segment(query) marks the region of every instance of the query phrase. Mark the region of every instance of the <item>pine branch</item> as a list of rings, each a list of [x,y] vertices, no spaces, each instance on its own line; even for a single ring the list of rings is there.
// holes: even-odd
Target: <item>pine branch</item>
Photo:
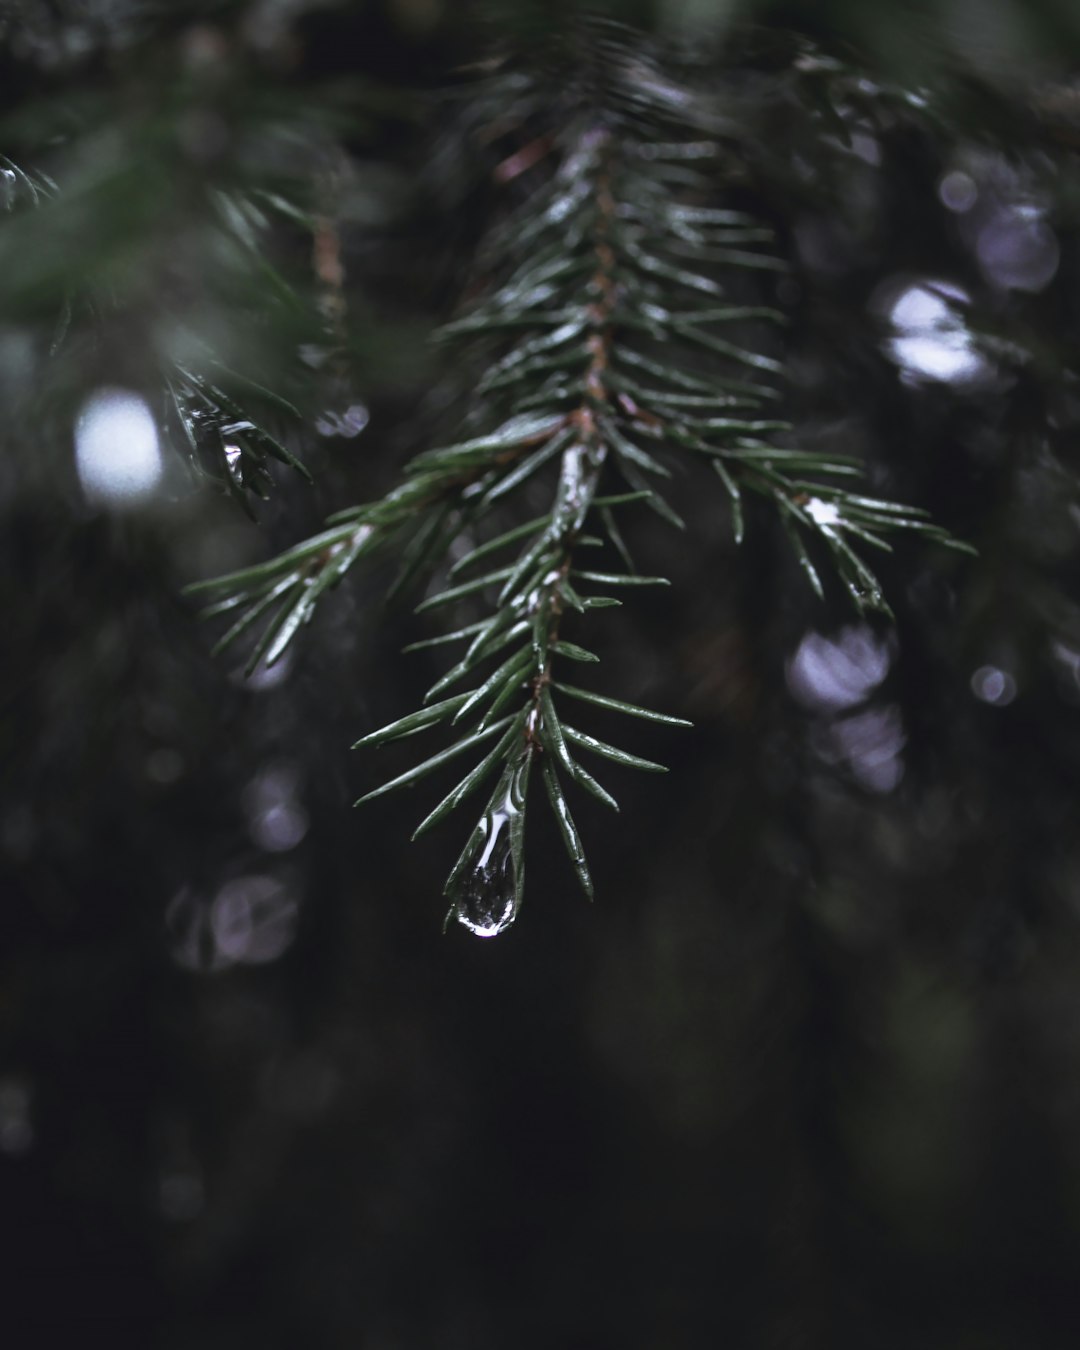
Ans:
[[[621,508],[644,503],[673,525],[684,526],[661,489],[675,462],[711,462],[730,502],[735,536],[743,539],[745,492],[771,501],[814,590],[825,591],[807,542],[827,553],[857,608],[887,610],[877,579],[857,548],[888,548],[886,533],[914,529],[956,546],[923,512],[858,494],[835,482],[859,474],[857,462],[790,444],[792,427],[775,413],[783,367],[771,337],[785,316],[767,304],[734,302],[732,279],[761,277],[785,269],[760,221],[722,201],[726,126],[693,90],[675,83],[642,49],[602,30],[561,102],[541,79],[526,84],[514,69],[499,71],[479,94],[473,120],[504,126],[509,105],[532,136],[498,164],[494,178],[506,185],[554,166],[481,247],[489,294],[442,334],[489,358],[478,384],[473,436],[414,458],[401,486],[381,501],[343,513],[324,534],[256,568],[202,586],[225,597],[214,609],[242,609],[224,643],[270,614],[250,661],[274,661],[357,559],[395,541],[401,552],[403,585],[431,568],[463,532],[475,542],[420,611],[488,600],[482,617],[424,645],[465,641],[464,653],[430,689],[423,708],[358,741],[367,748],[447,725],[458,738],[360,800],[415,783],[472,750],[481,756],[422,822],[417,835],[441,821],[493,777],[495,785],[445,886],[452,916],[481,937],[501,933],[515,920],[524,894],[524,830],[531,770],[535,759],[573,869],[590,897],[593,883],[563,785],[568,781],[617,810],[617,802],[577,758],[583,750],[631,768],[663,768],[565,722],[565,700],[679,726],[688,723],[564,681],[565,663],[595,663],[596,654],[563,635],[568,619],[579,627],[594,610],[622,603],[609,591],[667,582],[636,573],[617,517]],[[536,497],[546,483],[551,494],[548,511],[484,540],[473,532],[512,498]],[[580,554],[604,543],[626,564],[626,572],[589,567]]]
[[[237,401],[247,396],[299,422],[301,414],[291,403],[236,371],[229,369],[207,352],[203,371],[173,362],[161,373],[166,395],[163,421],[171,443],[182,448],[192,470],[224,487],[252,519],[251,494],[265,500],[273,483],[268,461],[272,459],[296,471],[309,482],[313,480],[308,469],[266,425],[249,403]],[[237,392],[225,392],[224,383]]]

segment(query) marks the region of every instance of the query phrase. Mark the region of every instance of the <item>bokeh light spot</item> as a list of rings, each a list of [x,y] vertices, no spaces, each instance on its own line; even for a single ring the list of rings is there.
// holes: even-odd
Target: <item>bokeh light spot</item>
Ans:
[[[1003,707],[1013,702],[1017,693],[1016,681],[1011,674],[994,666],[986,665],[976,670],[971,677],[971,688],[976,697],[986,703],[996,706]]]
[[[859,704],[885,679],[892,661],[887,643],[877,638],[867,626],[861,625],[845,628],[833,641],[814,631],[805,636],[788,668],[788,682],[794,696],[805,706],[822,711],[838,711]]]
[[[976,250],[980,267],[989,280],[1004,288],[1032,292],[1043,291],[1057,273],[1060,260],[1060,248],[1055,234],[1042,218],[1041,209],[1029,204],[1014,204],[995,213],[978,232]]]
[[[102,388],[84,403],[76,420],[75,435],[76,466],[84,492],[91,501],[118,507],[137,505],[153,496],[162,477],[163,467],[156,424],[147,403],[137,394],[117,388]]]
[[[890,355],[908,376],[947,383],[958,383],[973,379],[985,371],[985,363],[974,346],[971,334],[950,300],[968,302],[969,296],[959,288],[940,281],[910,285],[892,305],[889,316],[895,334],[888,343]]]
[[[938,185],[938,197],[948,210],[958,214],[966,213],[972,209],[978,199],[978,188],[973,178],[968,174],[959,170],[953,170],[943,175]]]

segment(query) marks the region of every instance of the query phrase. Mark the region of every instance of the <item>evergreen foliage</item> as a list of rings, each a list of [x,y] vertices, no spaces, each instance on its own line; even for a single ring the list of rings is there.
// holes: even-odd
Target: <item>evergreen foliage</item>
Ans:
[[[584,4],[525,0],[13,0],[0,11],[0,610],[0,1172],[14,1248],[6,1257],[5,1343],[62,1344],[94,1325],[122,1345],[562,1346],[1072,1350],[1080,1249],[1080,1104],[1073,1089],[1080,1022],[1080,631],[1078,10],[1060,1],[609,0],[641,33],[575,23]],[[128,501],[82,471],[80,428],[111,387],[165,451],[152,491]],[[430,905],[449,865],[479,838],[506,842],[491,880],[463,866],[449,901],[481,928],[514,913],[527,850],[528,921],[495,944],[441,936]],[[564,468],[577,447],[591,509],[558,529]],[[539,630],[502,594],[521,565],[539,577]],[[580,267],[518,290],[547,250]],[[660,275],[649,260],[724,288],[720,297]],[[578,315],[578,334],[502,364]],[[404,846],[412,826],[443,811],[443,826]],[[937,526],[978,547],[977,557],[943,546]],[[619,799],[620,818],[566,763]],[[603,178],[616,210],[598,239]]]
[[[218,647],[260,627],[247,667],[278,661],[323,598],[360,559],[389,544],[403,560],[392,593],[406,591],[458,542],[460,550],[442,585],[421,602],[421,612],[488,601],[487,615],[436,640],[465,643],[463,656],[427,691],[424,708],[360,739],[358,747],[377,746],[445,723],[465,733],[449,746],[360,800],[413,784],[457,756],[483,750],[482,757],[421,822],[417,836],[438,823],[495,775],[495,787],[446,884],[453,915],[483,937],[503,931],[517,915],[524,888],[524,818],[531,761],[541,757],[544,784],[575,872],[590,898],[593,884],[564,788],[569,781],[616,809],[616,801],[576,756],[581,748],[628,766],[659,768],[568,723],[567,699],[676,725],[682,721],[565,683],[564,665],[601,658],[563,633],[579,633],[588,612],[624,603],[612,592],[668,583],[637,571],[621,520],[644,506],[684,529],[662,486],[674,458],[697,458],[712,466],[729,501],[735,539],[744,538],[744,494],[760,495],[776,510],[811,586],[825,600],[815,554],[825,555],[859,611],[890,611],[864,549],[890,550],[886,534],[905,529],[959,547],[927,514],[846,486],[861,466],[843,455],[798,446],[781,411],[782,346],[771,334],[786,316],[759,294],[786,268],[770,229],[731,202],[725,173],[744,148],[700,69],[668,70],[640,35],[593,22],[556,41],[546,61],[503,58],[466,97],[468,122],[513,148],[493,170],[498,184],[523,188],[480,245],[478,269],[486,295],[443,329],[443,338],[472,348],[463,369],[482,369],[465,423],[468,438],[413,458],[403,483],[378,502],[337,513],[324,531],[260,565],[202,583],[192,589],[216,598],[207,613],[240,612]],[[510,510],[540,479],[550,499],[545,514],[510,526]],[[470,677],[478,681],[465,694],[443,695]],[[605,549],[593,565],[583,550]]]

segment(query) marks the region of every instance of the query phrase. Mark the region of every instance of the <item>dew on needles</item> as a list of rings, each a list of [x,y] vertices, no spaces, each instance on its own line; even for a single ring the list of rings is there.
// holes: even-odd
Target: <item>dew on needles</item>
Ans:
[[[818,498],[811,498],[807,505],[807,512],[818,525],[824,527],[837,526],[841,521],[841,516],[838,507],[833,503],[823,501]]]
[[[524,825],[525,791],[529,763],[527,759],[504,774],[446,888],[452,904],[450,914],[477,936],[486,938],[498,935],[513,923],[519,907],[524,880],[522,850]]]

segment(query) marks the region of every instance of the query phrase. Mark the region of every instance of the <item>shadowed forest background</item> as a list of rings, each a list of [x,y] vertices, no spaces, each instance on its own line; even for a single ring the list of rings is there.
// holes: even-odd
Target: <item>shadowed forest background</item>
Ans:
[[[673,584],[604,619],[603,688],[694,721],[692,732],[636,723],[625,744],[671,768],[663,780],[608,767],[622,815],[575,803],[598,894],[584,902],[550,818],[530,820],[528,896],[514,929],[487,943],[444,921],[443,882],[463,824],[409,842],[427,788],[351,810],[385,770],[351,742],[412,708],[443,668],[439,649],[399,654],[431,633],[409,597],[384,608],[393,558],[356,570],[279,663],[245,681],[243,650],[219,655],[184,586],[294,545],[334,511],[388,491],[408,456],[452,438],[470,376],[431,335],[481,285],[476,245],[507,191],[506,145],[464,112],[472,66],[572,26],[585,7],[400,0],[141,4],[134,0],[15,1],[0,12],[0,804],[0,1342],[15,1350],[97,1332],[119,1348],[398,1350],[1051,1350],[1075,1346],[1080,1317],[1080,127],[1080,9],[1062,0],[890,4],[657,1],[602,10],[688,49],[728,100],[748,165],[731,191],[774,229],[790,271],[761,283],[790,319],[779,343],[800,440],[859,459],[872,492],[929,509],[977,558],[911,535],[874,561],[897,618],[860,620],[823,563],[827,599],[816,598],[775,518],[751,507],[741,547],[715,477],[677,473],[670,490],[686,533],[642,512],[632,546]],[[303,411],[273,424],[315,482],[272,462],[268,500],[254,503],[229,457],[192,471],[163,427],[161,470],[120,499],[110,474],[75,450],[79,413],[102,388],[140,391],[155,416],[181,330]]]

